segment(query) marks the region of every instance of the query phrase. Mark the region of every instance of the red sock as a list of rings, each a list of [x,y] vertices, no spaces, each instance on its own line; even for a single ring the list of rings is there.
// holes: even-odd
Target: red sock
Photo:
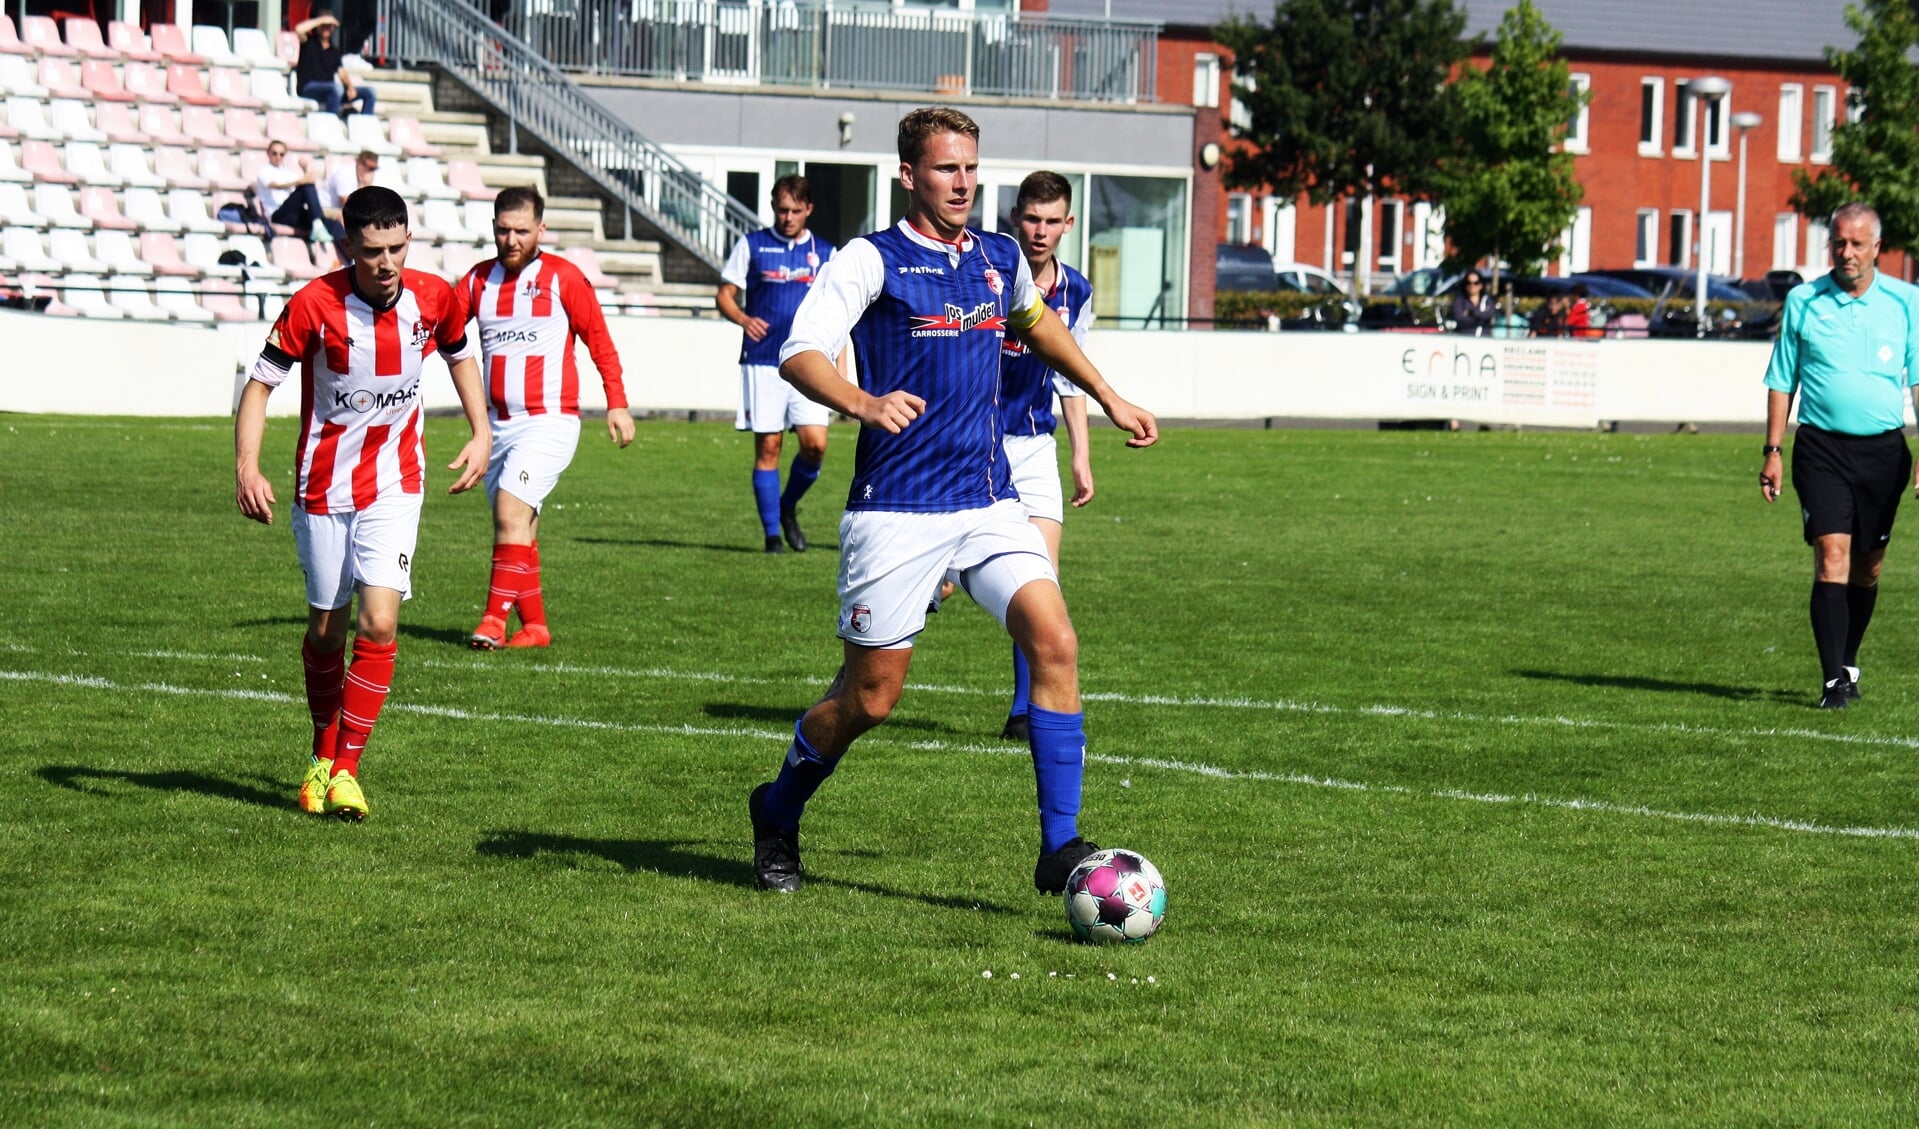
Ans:
[[[520,618],[523,626],[545,625],[546,621],[540,581],[540,566],[537,543],[525,547],[520,590],[517,597]]]
[[[518,598],[519,591],[523,584],[523,554],[525,546],[505,544],[495,544],[493,553],[491,574],[484,616],[504,621]]]
[[[397,643],[377,644],[356,636],[353,646],[353,661],[346,677],[340,712],[338,743],[332,773],[353,772],[356,776],[360,758],[388,694],[393,674]]]
[[[321,652],[314,649],[310,639],[303,637],[301,649],[307,698],[314,725],[313,754],[316,758],[332,757],[336,745],[346,666],[344,650]]]

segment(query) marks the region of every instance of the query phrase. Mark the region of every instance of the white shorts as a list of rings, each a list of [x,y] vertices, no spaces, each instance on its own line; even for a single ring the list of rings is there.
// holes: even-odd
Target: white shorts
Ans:
[[[742,398],[736,421],[736,430],[767,434],[781,433],[792,427],[829,426],[831,409],[807,398],[781,377],[777,366],[741,364]]]
[[[410,571],[424,495],[395,493],[377,499],[373,505],[356,512],[314,515],[295,506],[291,514],[297,553],[305,575],[308,605],[318,609],[336,609],[346,606],[357,586],[382,587],[399,591],[404,599],[411,597]]]
[[[1043,540],[1019,502],[1008,499],[983,508],[947,513],[848,511],[841,520],[839,532],[841,547],[839,636],[852,643],[884,649],[906,648],[924,627],[928,608],[950,568],[972,599],[1004,625],[1008,606],[1018,589],[1037,579],[1058,583]]]
[[[1030,518],[1046,519],[1063,524],[1064,498],[1057,456],[1057,444],[1054,434],[1028,436],[1006,435],[1004,441],[1011,481]]]
[[[492,444],[488,470],[484,482],[489,504],[495,502],[497,493],[503,490],[524,502],[538,512],[576,453],[581,427],[579,417],[561,414],[519,418],[492,422]]]

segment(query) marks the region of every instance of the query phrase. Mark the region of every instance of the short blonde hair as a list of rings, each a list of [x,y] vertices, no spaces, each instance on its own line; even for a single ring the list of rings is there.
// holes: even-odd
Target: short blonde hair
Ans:
[[[898,129],[897,142],[898,155],[902,163],[915,166],[924,153],[927,142],[933,137],[945,133],[955,133],[965,135],[977,143],[980,136],[979,126],[964,112],[948,107],[925,107],[911,112],[901,119]]]

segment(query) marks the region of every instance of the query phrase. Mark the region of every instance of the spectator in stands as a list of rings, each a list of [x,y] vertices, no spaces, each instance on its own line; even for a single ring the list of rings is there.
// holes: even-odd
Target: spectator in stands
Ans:
[[[340,236],[325,219],[321,200],[316,187],[317,176],[301,159],[288,160],[288,149],[284,141],[270,141],[267,151],[268,163],[262,167],[256,179],[254,190],[260,211],[273,223],[292,227],[303,237],[315,242],[327,242]]]
[[[1489,333],[1497,312],[1493,298],[1480,271],[1474,269],[1468,271],[1453,294],[1448,316],[1456,332],[1481,337]]]
[[[1570,292],[1560,291],[1553,293],[1546,298],[1544,304],[1535,311],[1530,321],[1531,335],[1535,337],[1565,337],[1568,331],[1568,318],[1572,303]]]
[[[313,17],[298,24],[294,30],[302,42],[295,70],[299,96],[318,101],[328,113],[340,115],[346,105],[352,105],[359,114],[375,114],[376,94],[370,86],[356,83],[351,72],[342,66],[343,49],[335,42],[339,20],[326,5],[315,5]]]
[[[1600,330],[1593,328],[1591,306],[1589,302],[1589,291],[1585,283],[1575,283],[1569,290],[1569,306],[1566,319],[1567,336],[1582,338],[1600,337]]]
[[[341,166],[325,178],[318,187],[324,215],[330,221],[339,221],[346,198],[360,188],[373,185],[380,166],[380,155],[370,150],[362,150],[351,166]]]

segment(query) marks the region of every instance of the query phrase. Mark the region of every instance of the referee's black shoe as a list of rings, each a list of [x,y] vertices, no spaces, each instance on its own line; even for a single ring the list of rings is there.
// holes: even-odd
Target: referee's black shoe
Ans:
[[[765,554],[781,554],[786,551],[780,535],[768,535],[765,539]]]
[[[775,827],[767,820],[764,813],[764,797],[773,785],[770,781],[756,786],[749,798],[749,812],[754,838],[754,866],[757,883],[761,889],[789,893],[797,891],[802,883],[802,868],[800,859],[798,830]]]
[[[1862,697],[1860,689],[1861,669],[1856,666],[1846,666],[1845,670],[1849,681],[1848,700],[1858,700]]]
[[[796,553],[803,553],[809,548],[794,510],[781,509],[780,524],[786,544]]]
[[[1848,707],[1853,684],[1849,678],[1841,677],[1825,682],[1819,709],[1844,709]]]

